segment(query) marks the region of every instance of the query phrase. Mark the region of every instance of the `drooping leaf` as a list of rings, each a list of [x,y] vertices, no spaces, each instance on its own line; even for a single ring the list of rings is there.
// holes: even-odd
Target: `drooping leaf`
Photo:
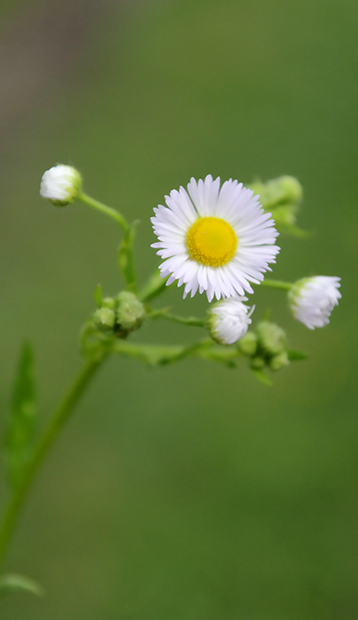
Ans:
[[[101,286],[99,283],[95,290],[94,294],[95,302],[98,308],[101,308],[102,304],[102,291]]]
[[[21,353],[15,379],[11,402],[7,431],[5,439],[5,457],[8,476],[12,485],[17,487],[22,477],[23,471],[28,459],[34,434],[37,409],[36,403],[37,399],[34,371],[34,358],[32,346],[28,343],[24,343]]]
[[[7,594],[21,591],[28,592],[40,597],[44,595],[44,591],[41,585],[31,579],[21,575],[15,574],[8,574],[0,577],[0,596],[1,598]]]
[[[305,353],[300,351],[294,350],[287,350],[287,356],[290,362],[291,361],[297,361],[306,360],[308,357],[309,356]]]
[[[267,386],[272,387],[272,382],[268,375],[262,370],[260,369],[252,369],[252,371],[256,378],[262,383]]]

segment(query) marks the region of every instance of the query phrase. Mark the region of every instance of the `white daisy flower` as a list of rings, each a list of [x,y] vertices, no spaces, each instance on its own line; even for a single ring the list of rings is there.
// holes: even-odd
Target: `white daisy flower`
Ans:
[[[65,206],[72,202],[76,199],[81,190],[81,184],[82,182],[80,174],[76,169],[70,166],[60,164],[51,168],[44,173],[41,180],[40,191],[41,196],[48,199],[54,204],[60,206]]]
[[[334,307],[338,304],[338,300],[342,297],[339,290],[340,284],[340,277],[316,276],[309,278],[303,279],[295,283],[289,293],[289,300],[294,317],[312,330],[317,327],[322,327],[328,324],[330,315]]]
[[[251,316],[255,306],[251,309],[242,302],[247,301],[247,297],[241,297],[237,296],[220,302],[210,309],[209,318],[209,329],[211,337],[220,344],[230,345],[237,341],[246,334],[249,324],[251,324]]]
[[[278,235],[270,213],[265,213],[253,191],[246,188],[235,180],[227,180],[220,189],[220,177],[215,180],[209,174],[204,181],[192,178],[187,186],[188,192],[181,186],[179,191],[173,190],[165,199],[167,207],[160,205],[154,209],[156,215],[151,218],[154,231],[160,241],[151,246],[159,249],[157,253],[165,260],[160,266],[160,273],[163,278],[169,276],[167,285],[178,279],[178,286],[185,285],[183,298],[190,292],[192,298],[199,288],[200,293],[206,292],[209,302],[215,297],[220,299],[253,292],[249,282],[257,284],[264,279],[263,272],[270,270],[268,263],[274,263],[279,247],[274,244]]]

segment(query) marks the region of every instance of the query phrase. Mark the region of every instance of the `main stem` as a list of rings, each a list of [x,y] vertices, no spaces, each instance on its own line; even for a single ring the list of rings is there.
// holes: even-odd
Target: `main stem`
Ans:
[[[104,357],[97,361],[89,361],[85,362],[63,399],[53,413],[47,427],[40,438],[20,484],[14,490],[10,497],[2,519],[0,530],[0,567],[2,566],[8,545],[28,490],[33,480],[38,469],[62,428],[68,419],[74,408],[94,374],[102,362]]]

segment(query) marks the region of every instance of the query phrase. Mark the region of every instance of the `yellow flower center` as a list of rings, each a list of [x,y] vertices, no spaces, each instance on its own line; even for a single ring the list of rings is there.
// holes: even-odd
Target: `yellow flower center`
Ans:
[[[215,217],[201,217],[189,229],[186,238],[186,242],[190,257],[197,262],[208,266],[217,267],[227,264],[234,257],[238,243],[238,239],[236,234],[231,225],[223,219]]]

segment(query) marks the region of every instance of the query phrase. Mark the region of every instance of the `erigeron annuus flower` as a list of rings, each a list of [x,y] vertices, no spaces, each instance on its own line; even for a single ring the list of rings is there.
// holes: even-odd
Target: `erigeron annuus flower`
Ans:
[[[302,279],[295,283],[289,293],[289,300],[292,311],[296,319],[300,321],[310,329],[318,327],[322,327],[328,324],[330,315],[334,307],[338,304],[338,300],[342,297],[339,290],[340,284],[340,277],[316,276],[310,278]]]
[[[235,343],[246,334],[249,324],[251,324],[251,315],[254,310],[254,305],[251,309],[242,302],[247,301],[246,297],[237,296],[222,301],[216,304],[210,309],[209,318],[209,331],[212,338],[218,343],[227,345]]]
[[[45,172],[42,177],[40,187],[40,195],[45,198],[49,199],[52,203],[58,206],[65,206],[74,201],[79,194],[81,190],[82,181],[80,173],[74,168],[70,166],[61,164],[54,166]]]
[[[244,187],[235,180],[228,180],[220,187],[220,177],[215,180],[209,174],[204,181],[192,178],[188,184],[187,191],[182,187],[178,191],[172,190],[169,196],[165,196],[166,207],[161,205],[154,209],[156,215],[151,218],[154,231],[160,241],[152,245],[164,261],[160,266],[161,277],[168,277],[167,285],[178,279],[178,287],[185,283],[184,298],[190,292],[192,298],[199,288],[200,293],[206,292],[209,302],[215,297],[219,299],[253,292],[250,282],[258,284],[264,279],[263,272],[270,270],[269,263],[273,263],[280,248],[274,244],[278,235],[270,213],[265,213],[253,191]]]

